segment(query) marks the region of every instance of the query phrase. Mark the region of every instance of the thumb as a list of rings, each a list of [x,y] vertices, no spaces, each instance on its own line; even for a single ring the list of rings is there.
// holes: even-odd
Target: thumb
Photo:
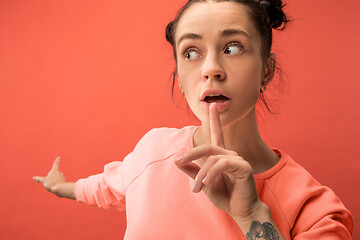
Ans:
[[[56,157],[55,159],[51,170],[59,170],[60,160],[60,156]]]

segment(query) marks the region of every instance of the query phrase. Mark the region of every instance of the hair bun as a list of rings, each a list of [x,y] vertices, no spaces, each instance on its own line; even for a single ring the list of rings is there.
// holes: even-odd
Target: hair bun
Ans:
[[[273,29],[277,29],[282,30],[285,28],[286,23],[290,21],[289,19],[284,12],[283,8],[287,5],[282,3],[282,0],[259,0],[259,2],[265,9],[268,13],[270,23]]]

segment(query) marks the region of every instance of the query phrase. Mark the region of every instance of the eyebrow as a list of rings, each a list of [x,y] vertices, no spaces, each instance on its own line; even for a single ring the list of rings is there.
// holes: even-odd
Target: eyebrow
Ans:
[[[242,35],[248,38],[250,38],[250,35],[246,32],[244,30],[236,29],[226,29],[221,32],[220,31],[220,36],[223,37],[227,37],[235,35]],[[178,41],[177,44],[178,46],[180,43],[180,42],[186,39],[201,40],[203,37],[201,35],[193,33],[186,33],[182,35]]]
[[[178,46],[180,43],[180,42],[186,39],[201,40],[202,38],[202,36],[198,34],[192,33],[185,33],[187,34],[183,34],[178,41],[177,44]]]
[[[238,29],[227,29],[223,31],[222,30],[221,35],[222,37],[226,37],[234,35],[242,35],[248,38],[250,38],[250,36],[246,31]]]

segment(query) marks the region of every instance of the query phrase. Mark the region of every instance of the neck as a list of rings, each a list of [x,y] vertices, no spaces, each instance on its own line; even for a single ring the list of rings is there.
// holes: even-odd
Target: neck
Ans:
[[[277,155],[264,143],[259,133],[256,121],[255,113],[255,109],[252,109],[245,117],[240,120],[236,122],[223,127],[223,131],[224,141],[226,149],[234,151],[238,153],[238,155],[250,163],[253,169],[254,173],[260,173],[266,171],[277,163],[279,159]],[[195,147],[206,143],[210,143],[210,128],[202,126],[195,132],[194,139],[194,143]]]

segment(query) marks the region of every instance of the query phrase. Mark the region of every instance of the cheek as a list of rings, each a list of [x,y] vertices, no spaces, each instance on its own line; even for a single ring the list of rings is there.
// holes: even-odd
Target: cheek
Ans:
[[[196,77],[198,74],[195,67],[190,65],[191,64],[181,64],[180,62],[177,66],[178,73],[178,78],[179,82],[183,88],[184,91],[188,92],[194,90],[196,83]]]
[[[242,111],[247,112],[247,110],[255,106],[259,98],[259,94],[261,85],[262,67],[257,61],[247,61],[249,62],[244,62],[236,68],[232,68],[232,70],[228,72],[228,78],[234,80],[231,88],[231,95],[236,97],[237,101],[232,102],[234,103],[237,109],[242,109]]]
[[[231,71],[228,71],[228,77],[234,79],[236,79],[234,89],[233,87],[234,91],[246,92],[251,91],[251,92],[255,91],[255,92],[259,91],[261,85],[262,71],[262,66],[256,61],[250,61],[246,62],[241,63],[243,64],[234,65],[232,65],[237,67],[232,67]]]

